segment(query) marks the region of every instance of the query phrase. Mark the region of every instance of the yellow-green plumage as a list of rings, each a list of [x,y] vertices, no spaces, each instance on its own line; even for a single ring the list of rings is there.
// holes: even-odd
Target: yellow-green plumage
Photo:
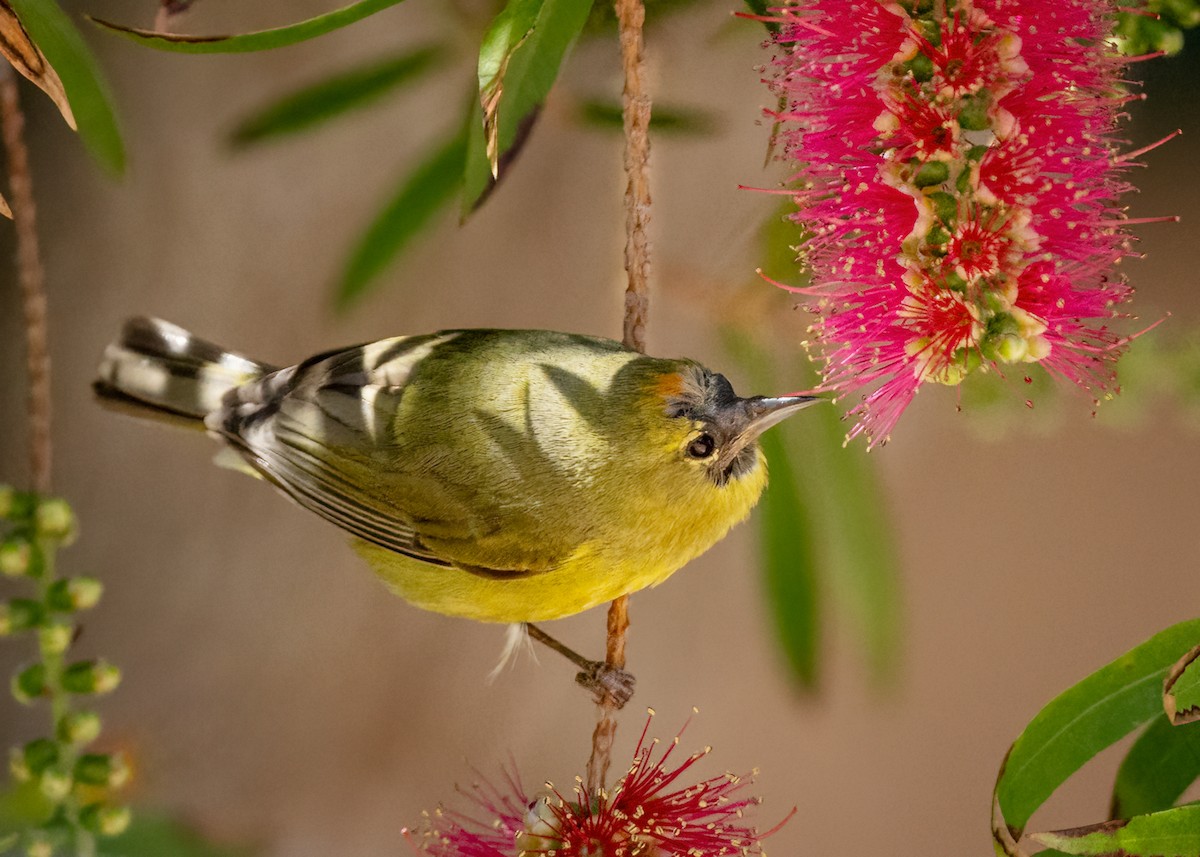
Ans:
[[[515,622],[561,618],[661,581],[712,545],[749,513],[766,484],[766,464],[753,439],[766,427],[810,399],[738,399],[725,380],[692,361],[648,358],[609,340],[543,331],[476,330],[397,338],[321,355],[288,370],[261,369],[261,378],[223,392],[221,408],[205,411],[125,371],[120,344],[112,348],[101,374],[100,391],[180,414],[204,417],[209,430],[230,444],[252,468],[302,505],[353,533],[357,550],[392,590],[423,609],[484,621]],[[191,366],[187,396],[203,389],[203,369]],[[139,328],[139,355],[144,361],[147,331]],[[209,363],[213,347],[198,343]]]

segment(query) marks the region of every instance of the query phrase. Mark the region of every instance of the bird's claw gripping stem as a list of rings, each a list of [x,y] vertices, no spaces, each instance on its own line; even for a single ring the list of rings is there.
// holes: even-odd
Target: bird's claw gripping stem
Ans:
[[[636,679],[633,674],[601,661],[592,661],[580,672],[576,675],[576,682],[592,693],[597,704],[602,704],[607,697],[617,709],[622,708],[632,697],[635,689]]]
[[[602,704],[606,698],[611,700],[616,709],[621,709],[633,695],[636,680],[633,674],[604,662],[586,659],[531,623],[525,623],[525,627],[530,637],[561,654],[581,669],[576,678],[576,682],[592,693],[597,703]]]

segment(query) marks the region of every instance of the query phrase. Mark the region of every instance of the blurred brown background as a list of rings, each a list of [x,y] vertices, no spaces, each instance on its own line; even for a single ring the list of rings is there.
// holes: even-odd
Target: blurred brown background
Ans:
[[[332,284],[349,247],[417,155],[455,123],[470,77],[470,32],[456,70],[304,137],[232,156],[222,140],[237,119],[286,90],[363,59],[442,36],[445,10],[437,0],[407,3],[320,40],[275,52],[224,57],[167,56],[89,31],[115,89],[133,165],[121,184],[102,177],[44,99],[26,89],[49,282],[56,413],[56,489],[77,505],[84,537],[62,557],[65,571],[101,575],[109,589],[79,645],[122,666],[125,684],[101,705],[107,735],[135,752],[138,802],[184,815],[221,839],[262,842],[271,857],[406,854],[398,831],[479,771],[495,771],[511,752],[527,781],[569,783],[585,762],[595,712],[564,661],[522,661],[489,686],[503,630],[422,613],[387,595],[334,531],[250,480],[211,466],[209,441],[116,417],[93,404],[88,387],[99,353],[128,314],[154,313],[265,360],[288,364],[320,349],[388,335],[460,326],[545,327],[619,336],[622,244],[620,136],[583,128],[571,118],[571,93],[616,95],[620,85],[615,42],[581,43],[523,159],[488,205],[461,230],[449,218],[422,240],[373,296],[342,318],[330,311]],[[990,787],[1007,746],[1048,698],[1161,628],[1198,613],[1200,434],[1170,403],[1152,404],[1139,421],[1115,427],[1074,399],[1052,426],[1012,397],[1016,431],[985,441],[946,389],[920,395],[886,448],[874,453],[902,551],[905,631],[901,673],[890,692],[871,685],[844,627],[833,628],[821,694],[804,700],[790,690],[772,639],[748,526],[660,588],[633,599],[630,656],[640,689],[618,735],[618,760],[631,749],[646,705],[659,711],[655,732],[668,738],[697,705],[687,744],[715,746],[709,770],[759,768],[764,827],[797,805],[800,813],[768,844],[771,854],[886,853],[899,855],[988,853]],[[712,294],[744,284],[757,264],[753,235],[774,201],[734,187],[779,181],[782,170],[760,171],[765,142],[758,25],[729,23],[730,2],[703,4],[648,33],[655,98],[717,109],[722,130],[711,138],[657,138],[653,150],[655,273],[650,349],[729,366],[713,335]],[[1153,336],[1179,335],[1199,322],[1196,43],[1189,56],[1142,65],[1150,103],[1136,106],[1129,135],[1135,147],[1182,126],[1186,136],[1146,156],[1132,215],[1180,214],[1183,222],[1143,229],[1146,260],[1128,265],[1143,320],[1174,314]],[[25,474],[21,335],[10,269],[0,270],[0,477],[20,483]],[[203,0],[183,24],[196,33],[267,27],[329,10],[327,0]],[[1109,753],[1050,803],[1040,822],[1062,826],[1102,819],[1115,758]],[[44,731],[44,714],[0,701],[0,743],[7,745]],[[603,613],[597,610],[550,629],[585,650],[602,651]],[[68,7],[148,26],[154,3],[82,0]],[[0,667],[6,676],[28,653],[5,642]],[[11,229],[0,228],[4,259],[11,256]],[[791,300],[777,293],[777,313],[791,314]]]

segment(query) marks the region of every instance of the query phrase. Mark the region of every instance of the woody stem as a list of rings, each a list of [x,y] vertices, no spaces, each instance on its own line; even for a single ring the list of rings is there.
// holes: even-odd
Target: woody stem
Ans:
[[[645,12],[642,0],[615,0],[624,79],[623,95],[624,167],[627,181],[625,194],[626,228],[625,268],[628,280],[624,303],[623,343],[628,347],[644,353],[648,305],[648,285],[650,270],[648,229],[651,200],[649,190],[649,131],[651,101],[644,89],[645,64],[643,53],[643,31]],[[605,787],[617,725],[615,715],[619,705],[611,696],[605,696],[599,704],[599,721],[593,733],[591,756],[586,769],[586,787],[594,794]],[[626,637],[629,624],[627,595],[614,600],[609,609],[607,620],[606,665],[616,669],[624,669]]]
[[[7,161],[8,190],[15,228],[17,251],[17,275],[26,339],[26,362],[28,385],[29,446],[31,487],[39,494],[48,494],[51,486],[51,400],[45,274],[40,257],[35,204],[24,133],[25,117],[20,105],[15,71],[4,63],[0,73],[0,131]]]

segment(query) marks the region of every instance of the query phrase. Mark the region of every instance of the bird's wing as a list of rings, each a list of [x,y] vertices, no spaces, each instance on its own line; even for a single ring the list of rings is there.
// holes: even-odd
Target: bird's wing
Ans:
[[[391,447],[391,421],[413,370],[435,347],[453,337],[453,333],[395,338],[320,355],[229,392],[221,408],[206,421],[209,429],[232,445],[250,465],[295,502],[367,542],[425,562],[445,566],[453,564],[424,545],[409,514],[396,503],[394,463],[388,458],[396,453]],[[467,520],[455,520],[454,503],[441,503],[448,520],[437,522],[444,528],[467,527]]]

